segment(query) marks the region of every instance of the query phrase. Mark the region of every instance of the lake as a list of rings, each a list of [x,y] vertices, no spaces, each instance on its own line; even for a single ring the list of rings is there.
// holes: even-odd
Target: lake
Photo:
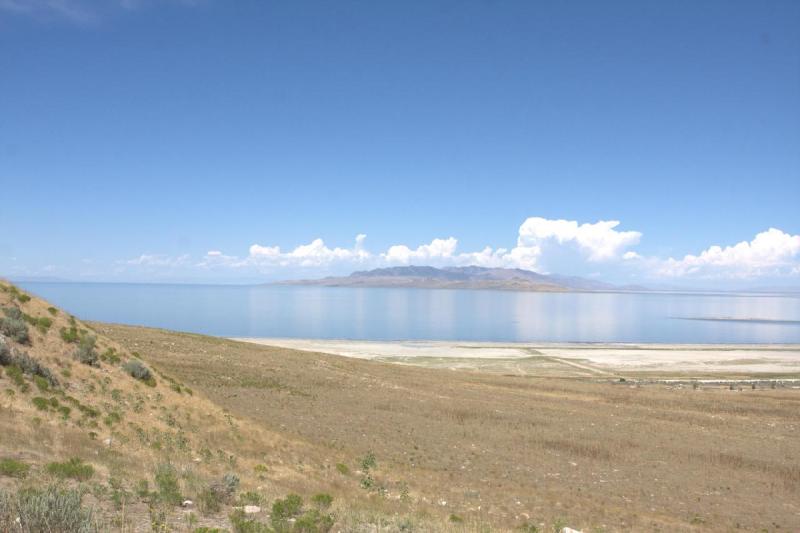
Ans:
[[[228,337],[283,337],[373,340],[452,340],[526,342],[784,343],[800,343],[800,296],[678,294],[674,293],[545,293],[498,291],[266,286],[27,282],[19,285],[83,319],[149,326]]]

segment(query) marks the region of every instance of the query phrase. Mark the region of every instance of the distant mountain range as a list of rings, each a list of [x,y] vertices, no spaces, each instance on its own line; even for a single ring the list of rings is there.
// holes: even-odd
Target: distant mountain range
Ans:
[[[474,266],[437,268],[429,266],[402,266],[355,272],[348,276],[323,278],[311,280],[296,280],[280,282],[285,285],[307,285],[341,287],[382,287],[472,289],[484,289],[557,292],[570,291],[602,291],[647,290],[638,286],[619,286],[575,276],[546,275],[522,269],[490,268]]]

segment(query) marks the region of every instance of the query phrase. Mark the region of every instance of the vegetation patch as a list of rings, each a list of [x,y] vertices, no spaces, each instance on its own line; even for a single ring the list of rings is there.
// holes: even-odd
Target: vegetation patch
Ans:
[[[0,366],[10,367],[7,371],[8,374],[17,373],[12,368],[18,369],[20,373],[24,373],[33,376],[37,376],[45,380],[49,386],[58,386],[58,381],[53,373],[46,367],[42,365],[35,359],[29,356],[27,353],[19,351],[9,346],[0,338]],[[12,377],[19,387],[24,382],[18,382]],[[22,379],[20,374],[19,379]]]
[[[26,477],[30,469],[29,465],[23,462],[10,458],[0,459],[0,475],[17,478],[22,478]]]
[[[74,490],[66,490],[51,485],[42,489],[24,489],[14,495],[0,490],[0,531],[18,531],[23,533],[48,532],[95,533],[99,531],[91,509],[82,507],[80,491]]]
[[[4,317],[0,319],[0,332],[15,341],[22,344],[29,344],[30,342],[28,327],[23,318],[23,313],[16,307],[3,308]]]
[[[156,385],[155,379],[149,369],[139,360],[134,359],[127,362],[122,368],[132,377],[143,382],[152,387]]]
[[[74,479],[80,481],[85,481],[91,478],[94,474],[94,469],[91,465],[84,463],[80,458],[72,458],[65,462],[55,462],[49,463],[46,467],[46,472],[61,479]]]
[[[78,348],[75,353],[75,358],[82,363],[91,366],[99,366],[99,357],[95,349],[96,343],[96,339],[94,336],[86,335],[81,337]]]
[[[158,491],[157,494],[160,501],[165,504],[175,506],[179,505],[182,501],[177,472],[174,466],[168,463],[158,465],[155,474],[155,480]]]

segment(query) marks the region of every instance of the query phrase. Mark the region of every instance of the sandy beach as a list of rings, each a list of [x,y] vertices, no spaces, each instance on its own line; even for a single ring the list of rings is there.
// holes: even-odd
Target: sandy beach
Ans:
[[[621,373],[674,374],[705,376],[760,376],[796,378],[800,375],[800,344],[716,344],[712,345],[660,344],[538,343],[512,343],[433,341],[371,341],[271,338],[238,338],[234,340],[350,357],[429,367],[478,370],[490,372],[535,375],[601,376]]]

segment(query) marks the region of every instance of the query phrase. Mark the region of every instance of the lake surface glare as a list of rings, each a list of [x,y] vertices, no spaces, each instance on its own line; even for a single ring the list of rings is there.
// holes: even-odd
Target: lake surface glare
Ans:
[[[281,337],[374,340],[450,340],[516,342],[722,343],[800,343],[800,296],[722,295],[659,293],[547,293],[502,291],[352,288],[285,286],[198,285],[34,282],[19,285],[82,319],[148,326],[228,337]]]

